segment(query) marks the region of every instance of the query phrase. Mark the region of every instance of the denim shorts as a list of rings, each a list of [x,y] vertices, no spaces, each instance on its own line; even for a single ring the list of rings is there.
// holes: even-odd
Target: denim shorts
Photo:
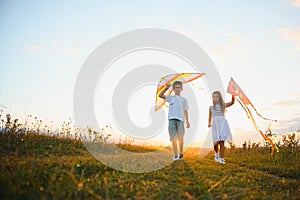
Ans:
[[[171,141],[175,139],[183,139],[184,133],[185,135],[184,123],[183,121],[176,119],[170,119],[169,122],[168,130],[169,130],[170,141]]]

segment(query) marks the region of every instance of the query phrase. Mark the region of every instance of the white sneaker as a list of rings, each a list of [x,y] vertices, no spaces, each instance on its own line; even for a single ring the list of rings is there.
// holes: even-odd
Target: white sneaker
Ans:
[[[224,158],[219,158],[219,162],[222,164],[225,164],[225,162]]]
[[[178,157],[177,155],[173,157],[173,161],[175,161],[179,160],[179,155]]]
[[[183,153],[180,153],[178,156],[178,160],[183,160]]]
[[[215,153],[214,156],[215,162],[219,162],[219,153]]]

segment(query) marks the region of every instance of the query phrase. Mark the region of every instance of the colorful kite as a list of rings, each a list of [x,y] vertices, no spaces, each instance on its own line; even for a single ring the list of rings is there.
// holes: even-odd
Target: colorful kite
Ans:
[[[162,77],[157,87],[156,98],[155,111],[157,111],[165,104],[165,100],[159,97],[160,92],[164,89],[167,84],[172,84],[176,81],[180,81],[183,83],[191,82],[192,81],[205,75],[205,73],[181,73],[179,74],[172,74]],[[165,93],[166,95],[170,95],[172,92],[172,87],[170,87]]]
[[[243,91],[233,79],[231,77],[230,83],[229,81],[227,92],[232,95],[239,98],[236,100],[238,101],[245,111],[249,119],[251,119],[252,123],[256,130],[260,133],[264,140],[269,142],[272,146],[272,150],[271,154],[273,157],[274,153],[274,149],[276,148],[276,151],[279,152],[279,150],[276,144],[274,144],[271,138],[265,136],[256,123],[249,108],[250,105],[255,111],[258,116],[265,120],[277,122],[277,120],[273,120],[262,116],[257,110],[248,98]]]

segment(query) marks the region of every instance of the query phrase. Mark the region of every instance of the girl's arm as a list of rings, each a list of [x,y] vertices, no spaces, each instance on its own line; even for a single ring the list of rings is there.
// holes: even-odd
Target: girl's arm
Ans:
[[[209,129],[211,126],[212,114],[210,108],[209,110],[209,114],[208,127]]]
[[[159,95],[159,97],[165,99],[166,98],[164,94],[169,88],[170,86],[170,84],[167,84],[165,88],[163,89]]]
[[[235,98],[232,94],[232,101],[228,103],[227,102],[225,107],[229,107],[234,104],[235,100]]]

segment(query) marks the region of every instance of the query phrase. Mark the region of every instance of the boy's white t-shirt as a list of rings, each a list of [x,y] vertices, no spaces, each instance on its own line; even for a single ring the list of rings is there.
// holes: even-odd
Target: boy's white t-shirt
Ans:
[[[186,98],[180,96],[174,95],[170,96],[165,96],[166,100],[169,104],[169,108],[168,117],[169,121],[171,119],[177,119],[183,121],[184,121],[185,117],[184,116],[184,110],[187,110],[188,108],[188,103]]]

